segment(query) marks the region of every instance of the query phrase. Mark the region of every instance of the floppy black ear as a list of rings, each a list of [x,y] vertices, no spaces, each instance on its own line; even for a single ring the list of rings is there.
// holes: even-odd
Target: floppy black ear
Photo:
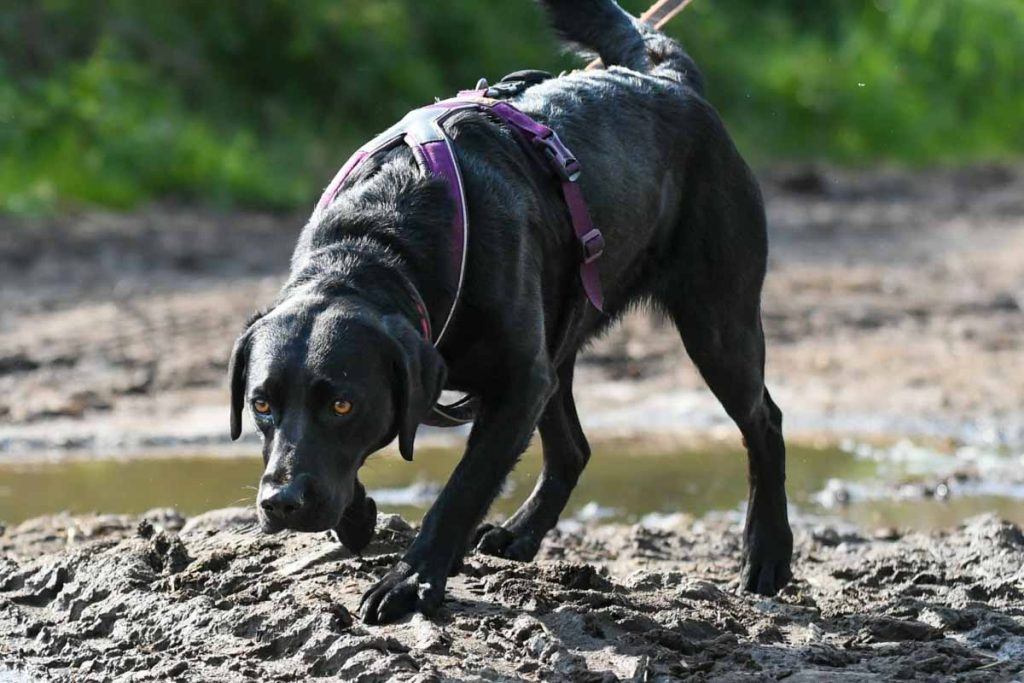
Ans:
[[[377,516],[377,509],[374,500],[366,495],[365,487],[357,479],[355,483],[355,494],[353,500],[345,510],[339,524],[334,531],[339,541],[354,554],[358,554],[367,546],[374,536]]]
[[[235,342],[229,363],[228,374],[230,379],[231,401],[231,409],[230,424],[232,440],[237,440],[241,434],[241,422],[247,378],[249,351],[252,333],[257,322],[266,315],[268,311],[258,311],[247,320],[244,331]]]
[[[397,380],[395,388],[399,449],[403,458],[409,461],[413,459],[414,442],[416,429],[437,401],[445,384],[446,370],[443,360],[435,348],[406,319],[388,315],[384,321],[389,335],[397,343],[398,355],[396,362],[396,372]]]
[[[251,327],[245,331],[235,342],[230,361],[228,372],[230,380],[231,400],[230,427],[232,440],[237,440],[241,434],[241,421],[247,377],[250,334]]]

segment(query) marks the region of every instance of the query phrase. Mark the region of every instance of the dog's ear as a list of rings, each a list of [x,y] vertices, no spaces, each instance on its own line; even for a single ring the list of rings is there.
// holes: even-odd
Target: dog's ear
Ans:
[[[443,360],[437,350],[406,319],[395,316],[385,316],[384,323],[388,334],[397,345],[397,357],[395,361],[396,384],[394,388],[396,417],[398,432],[399,449],[403,458],[409,461],[413,460],[413,453],[415,434],[418,426],[436,402],[445,384],[446,370]]]
[[[230,380],[231,402],[230,427],[232,440],[237,440],[241,434],[241,417],[243,410],[244,398],[247,379],[249,348],[255,323],[263,317],[266,313],[256,313],[247,322],[245,331],[239,336],[234,345],[229,363],[228,373]]]
[[[339,524],[335,529],[335,533],[339,541],[354,554],[358,554],[367,546],[374,536],[377,516],[377,510],[374,500],[366,495],[365,487],[356,479],[355,486],[355,494],[352,501],[343,513]]]
[[[230,359],[228,372],[230,380],[231,401],[230,426],[232,440],[237,440],[241,434],[241,422],[246,384],[250,335],[249,329],[236,340]]]

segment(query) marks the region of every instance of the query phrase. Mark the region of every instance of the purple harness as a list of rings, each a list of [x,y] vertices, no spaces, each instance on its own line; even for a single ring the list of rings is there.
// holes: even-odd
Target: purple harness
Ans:
[[[456,292],[437,337],[432,337],[429,315],[417,292],[415,297],[424,337],[438,346],[448,330],[461,294],[465,277],[468,234],[468,216],[464,185],[451,142],[442,124],[456,112],[468,109],[488,110],[512,127],[526,142],[542,151],[544,159],[560,181],[563,195],[580,248],[581,257],[580,278],[587,297],[596,310],[603,311],[603,300],[599,276],[595,262],[603,252],[605,245],[602,233],[592,224],[579,184],[580,164],[552,129],[532,119],[507,102],[486,97],[485,90],[462,91],[455,97],[412,111],[396,124],[370,141],[351,156],[326,188],[317,205],[317,211],[327,208],[336,197],[345,181],[363,162],[376,153],[391,148],[403,141],[409,147],[424,172],[447,179],[456,210],[452,226],[452,268],[458,275]]]

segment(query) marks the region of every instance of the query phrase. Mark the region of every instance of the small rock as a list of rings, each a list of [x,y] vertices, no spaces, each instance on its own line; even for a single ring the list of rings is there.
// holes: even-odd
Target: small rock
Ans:
[[[718,602],[723,599],[724,594],[718,586],[708,581],[689,579],[679,586],[677,590],[676,595],[681,598],[711,602]]]
[[[941,630],[922,622],[913,620],[904,620],[888,617],[875,617],[870,620],[865,628],[871,642],[916,641],[927,641],[940,639],[944,636]]]
[[[142,518],[151,522],[153,526],[163,530],[176,532],[181,530],[184,526],[186,522],[185,518],[180,512],[173,508],[156,508],[143,513]]]
[[[413,528],[401,515],[395,514],[378,514],[376,526],[379,531],[389,531],[401,533],[413,533]]]
[[[147,540],[153,537],[155,530],[152,523],[148,519],[142,518],[136,528],[136,532],[139,537]]]
[[[789,683],[865,683],[884,680],[880,675],[867,672],[855,672],[820,670],[810,669],[797,672],[785,679]]]
[[[421,651],[436,653],[445,653],[449,652],[452,640],[442,628],[427,620],[417,613],[412,620],[414,627],[413,633],[415,640],[414,648]]]
[[[511,625],[507,632],[510,638],[513,642],[522,643],[526,641],[533,635],[539,632],[543,633],[543,626],[540,621],[530,615],[520,614]]]

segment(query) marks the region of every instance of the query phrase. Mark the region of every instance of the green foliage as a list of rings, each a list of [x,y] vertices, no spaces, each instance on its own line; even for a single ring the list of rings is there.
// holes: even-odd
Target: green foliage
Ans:
[[[536,67],[557,71],[579,63],[561,55],[536,5],[526,0],[487,4],[472,0],[247,0],[243,2],[128,0],[7,0],[0,9],[0,210],[34,214],[77,202],[126,207],[148,199],[171,196],[214,203],[286,208],[308,204],[351,149],[412,107],[471,84],[480,76],[496,77],[517,68]],[[1019,0],[883,0],[831,3],[814,0],[699,0],[670,26],[707,73],[710,99],[719,108],[743,151],[757,162],[781,158],[818,158],[857,163],[883,160],[910,163],[959,162],[1020,156],[1024,141],[1024,3]],[[646,0],[623,2],[635,14],[645,9]]]
[[[1024,149],[1024,3],[1019,0],[875,0],[871,2],[822,3],[811,0],[735,0],[729,3],[697,2],[670,29],[682,39],[708,76],[711,100],[719,107],[744,150],[755,158],[823,158],[845,162],[954,163],[1019,157]]]

